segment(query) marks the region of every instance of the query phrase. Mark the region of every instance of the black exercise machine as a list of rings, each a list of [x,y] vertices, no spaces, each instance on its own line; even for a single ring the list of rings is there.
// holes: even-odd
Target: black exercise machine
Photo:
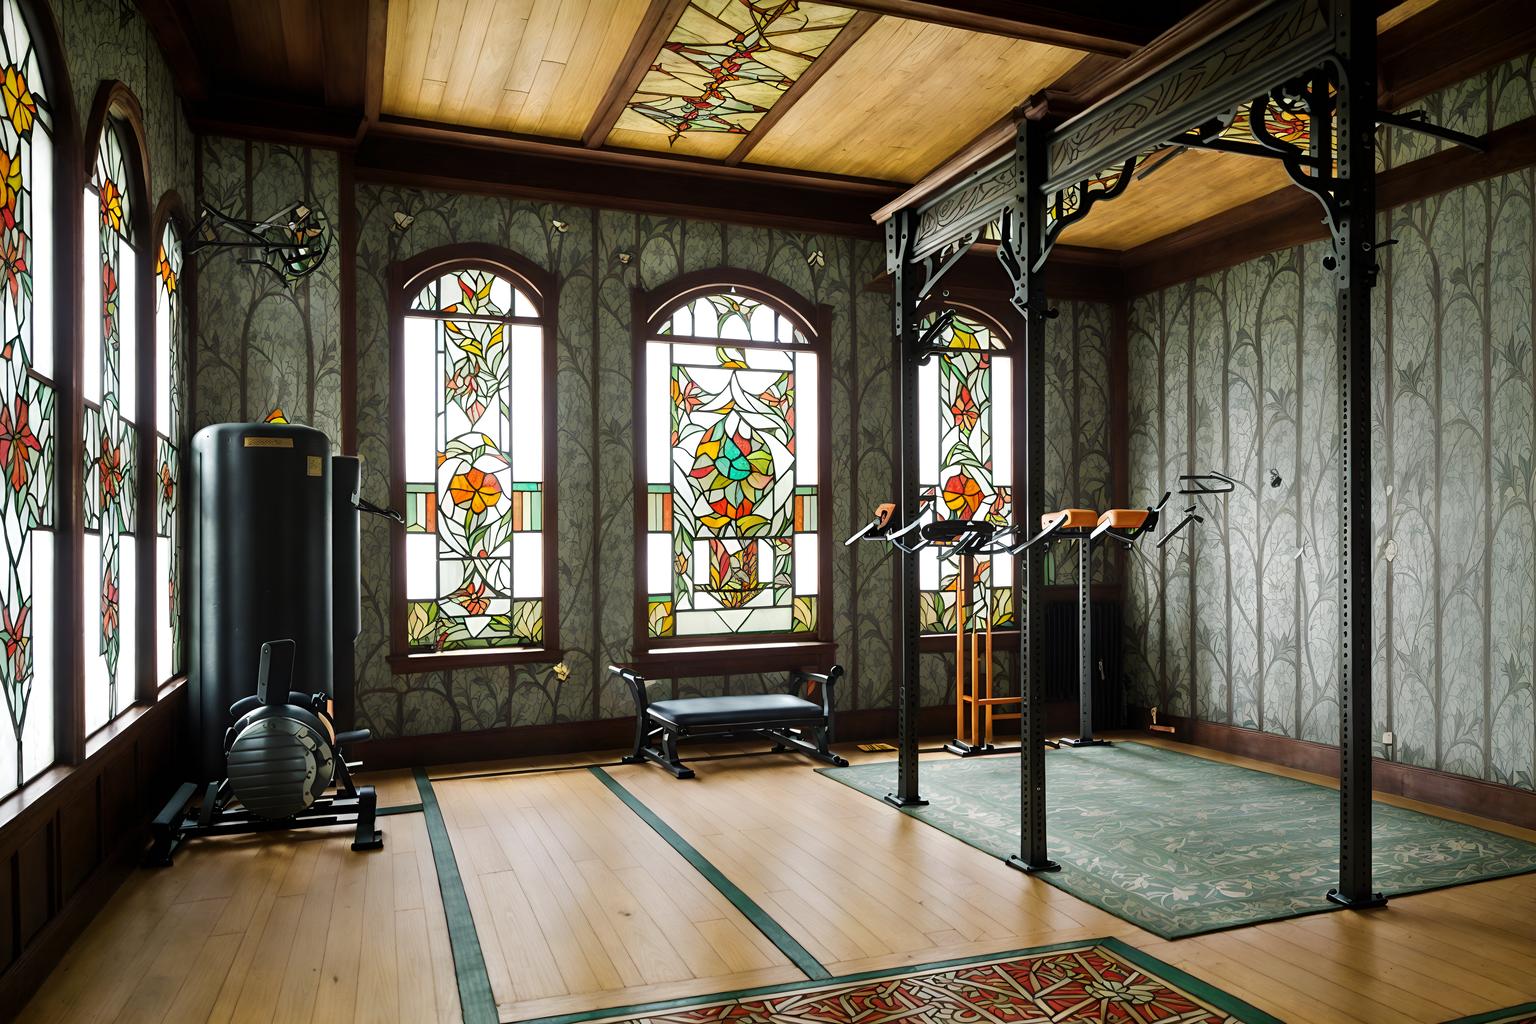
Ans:
[[[632,665],[610,664],[609,673],[626,683],[634,700],[636,712],[634,748],[622,761],[627,764],[654,762],[679,779],[693,778],[696,773],[681,762],[676,744],[682,738],[758,736],[773,741],[772,752],[796,751],[834,766],[845,767],[848,762],[828,749],[833,739],[834,691],[845,670],[836,664],[826,672],[796,671],[789,673],[787,692],[749,695],[684,698],[650,702],[646,677]]]

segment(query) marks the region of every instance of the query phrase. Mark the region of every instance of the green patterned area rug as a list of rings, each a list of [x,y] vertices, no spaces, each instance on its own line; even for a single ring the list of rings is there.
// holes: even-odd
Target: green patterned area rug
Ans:
[[[1536,1024],[1536,1003],[1527,1003],[1521,1005],[1464,1017],[1447,1022],[1445,1024]]]
[[[1050,752],[1046,755],[1049,853],[1063,868],[1040,878],[1166,939],[1335,909],[1324,897],[1338,874],[1338,797],[1334,789],[1142,744],[1121,743],[1114,746]],[[1379,802],[1374,805],[1374,881],[1381,890],[1393,896],[1536,870],[1536,844]],[[993,756],[963,760],[923,761],[921,792],[930,805],[905,812],[990,854],[1003,858],[1017,851],[1019,831],[1019,759]],[[818,770],[878,800],[895,788],[895,761]]]

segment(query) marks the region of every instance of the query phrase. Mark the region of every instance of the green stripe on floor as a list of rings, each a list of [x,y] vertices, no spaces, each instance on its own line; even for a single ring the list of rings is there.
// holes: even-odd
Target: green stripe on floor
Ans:
[[[456,972],[463,1020],[466,1024],[499,1024],[499,1018],[484,959],[453,850],[432,784],[425,771],[419,768],[414,772],[434,859]]]
[[[600,767],[593,766],[588,769],[612,792],[670,845],[811,980],[824,980],[833,977],[823,965],[766,912],[680,835],[662,820],[631,792]]]

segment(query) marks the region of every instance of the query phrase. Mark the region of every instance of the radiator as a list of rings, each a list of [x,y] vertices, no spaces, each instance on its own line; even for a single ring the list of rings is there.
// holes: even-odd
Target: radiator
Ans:
[[[1118,601],[1092,601],[1092,649],[1095,662],[1093,693],[1093,724],[1095,730],[1126,728],[1126,692],[1122,661],[1122,622],[1121,607]],[[1075,600],[1049,603],[1045,609],[1042,667],[1047,701],[1076,703],[1078,699],[1078,651],[1077,606]]]

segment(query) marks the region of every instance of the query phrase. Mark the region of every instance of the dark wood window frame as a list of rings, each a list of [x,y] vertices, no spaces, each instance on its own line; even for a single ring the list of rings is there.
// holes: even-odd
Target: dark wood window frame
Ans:
[[[753,271],[727,267],[718,267],[686,274],[650,290],[632,288],[633,446],[635,552],[633,662],[654,674],[675,673],[680,675],[731,674],[831,665],[837,649],[832,637],[833,610],[831,529],[834,501],[830,480],[831,449],[829,356],[833,321],[832,306],[810,302],[777,280]],[[733,291],[767,304],[796,323],[808,343],[802,347],[759,342],[756,346],[817,354],[818,494],[818,594],[817,627],[814,633],[748,634],[733,637],[727,634],[659,638],[649,636],[647,621],[646,508],[647,478],[645,432],[646,421],[645,364],[647,344],[663,336],[656,332],[679,306],[705,295]]]
[[[543,403],[543,601],[544,643],[539,646],[505,647],[429,653],[406,650],[405,531],[391,526],[391,606],[389,666],[395,674],[521,663],[560,662],[565,654],[559,644],[557,408],[556,340],[558,328],[559,278],[509,250],[487,244],[465,243],[434,248],[390,266],[389,323],[391,342],[390,402],[391,433],[390,490],[394,506],[405,507],[404,422],[404,325],[412,299],[430,280],[456,269],[485,269],[509,280],[529,297],[539,313],[535,319],[508,318],[510,322],[536,323],[542,328],[544,388]]]

